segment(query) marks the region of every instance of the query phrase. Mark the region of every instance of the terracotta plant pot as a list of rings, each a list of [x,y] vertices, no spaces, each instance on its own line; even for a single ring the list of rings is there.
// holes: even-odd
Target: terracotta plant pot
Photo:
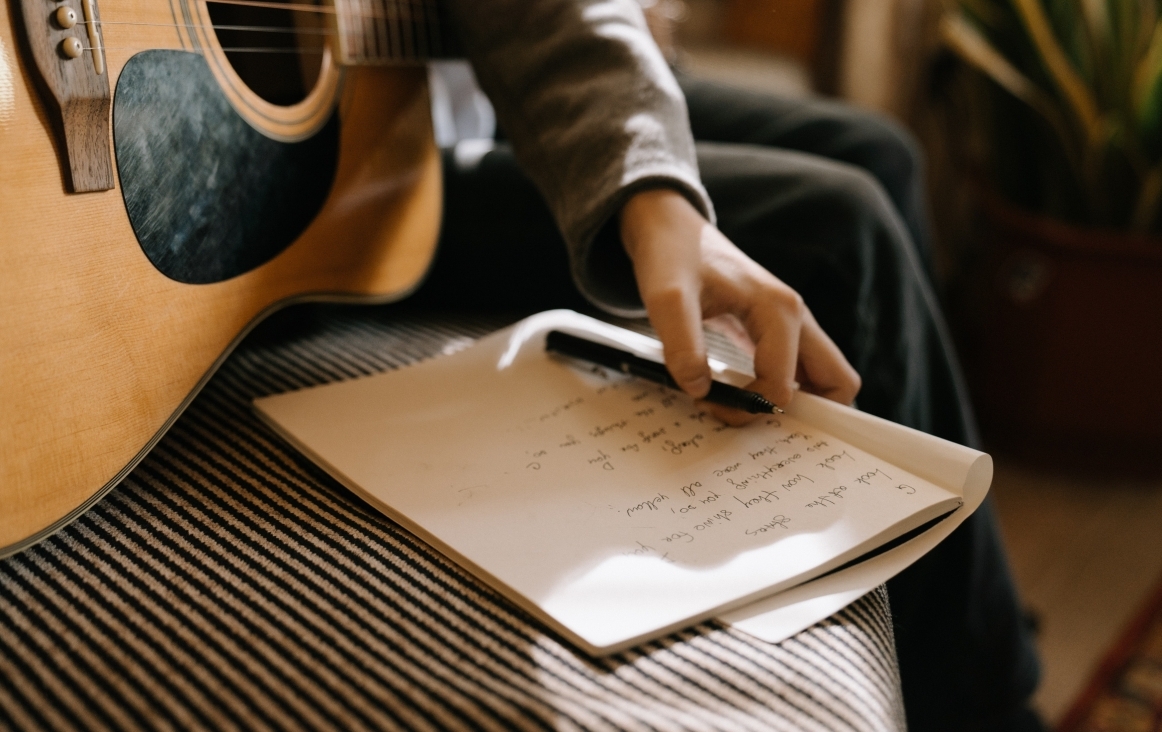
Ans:
[[[965,358],[986,436],[1013,446],[1074,452],[1090,448],[1110,454],[1162,449],[1162,241],[1111,231],[1079,228],[1029,214],[995,202],[986,206],[988,232],[982,269],[966,312],[968,326]]]

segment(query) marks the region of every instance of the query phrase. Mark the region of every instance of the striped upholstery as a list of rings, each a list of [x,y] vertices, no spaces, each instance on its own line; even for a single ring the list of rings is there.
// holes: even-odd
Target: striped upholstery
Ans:
[[[825,622],[775,646],[712,622],[605,660],[585,657],[384,517],[374,512],[273,436],[249,411],[252,397],[393,368],[454,348],[505,323],[495,318],[449,320],[390,308],[330,308],[295,309],[244,342],[168,434],[126,481],[77,522],[33,548],[0,563],[0,727],[31,729],[114,728],[321,729],[689,729],[884,730],[904,727],[886,593],[880,588]]]

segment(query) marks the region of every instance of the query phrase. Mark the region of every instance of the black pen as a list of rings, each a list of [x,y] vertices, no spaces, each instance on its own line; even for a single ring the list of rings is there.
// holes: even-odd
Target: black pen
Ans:
[[[645,359],[625,351],[559,331],[553,330],[546,335],[546,350],[594,363],[679,390],[681,389],[663,364]],[[758,393],[713,380],[710,390],[703,399],[712,403],[754,414],[784,412]]]

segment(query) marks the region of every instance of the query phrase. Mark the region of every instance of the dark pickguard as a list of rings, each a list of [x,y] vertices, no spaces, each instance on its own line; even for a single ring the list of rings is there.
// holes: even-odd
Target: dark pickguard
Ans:
[[[339,134],[337,114],[311,138],[294,144],[272,140],[251,127],[228,103],[201,54],[177,51],[153,50],[134,55],[125,66],[117,82],[113,113],[116,162],[129,219],[144,253],[159,271],[174,280],[194,284],[219,282],[242,274],[272,259],[290,245],[316,216],[331,189],[337,163]]]

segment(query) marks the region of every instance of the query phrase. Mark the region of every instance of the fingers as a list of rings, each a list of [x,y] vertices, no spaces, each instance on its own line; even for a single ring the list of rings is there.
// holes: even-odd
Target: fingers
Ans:
[[[861,378],[836,345],[817,323],[809,310],[801,332],[799,361],[803,376],[803,389],[845,405],[852,404],[861,387]]]
[[[783,406],[789,404],[794,395],[802,326],[807,309],[800,296],[788,287],[766,287],[744,323],[756,344],[754,363],[756,378],[749,388],[762,394],[776,405]]]
[[[784,406],[790,402],[797,387],[840,403],[850,406],[861,386],[861,379],[837,346],[823,330],[797,293],[792,299],[785,293],[772,293],[757,309],[759,313],[749,321],[752,337],[756,338],[755,368],[756,378],[749,388],[760,393],[777,405]]]
[[[705,260],[709,268],[703,274],[703,302],[707,315],[717,316],[720,321],[723,315],[737,316],[754,345],[753,355],[756,378],[747,388],[758,392],[777,405],[787,406],[800,383],[805,390],[845,404],[851,404],[860,388],[860,378],[835,344],[822,329],[798,293],[742,253],[723,236],[720,242],[708,248]],[[730,424],[737,425],[751,421],[757,417],[721,408],[711,408],[715,416]]]
[[[852,404],[861,386],[861,379],[834,342],[824,332],[808,309],[800,304],[802,318],[797,327],[793,321],[785,323],[778,308],[759,307],[766,313],[753,320],[752,336],[758,341],[755,352],[756,379],[745,387],[761,394],[778,406],[787,406],[798,388],[846,405]],[[733,426],[741,426],[761,417],[720,406],[702,403],[715,418]]]
[[[662,342],[666,367],[682,390],[696,398],[704,397],[711,386],[711,373],[708,365],[703,333],[701,306],[696,288],[678,286],[652,293],[645,303],[650,321]]]
[[[738,335],[737,323],[752,342],[756,377],[749,387],[781,407],[789,404],[799,381],[805,390],[849,405],[860,388],[859,376],[819,325],[797,292],[745,255],[710,224],[680,195],[670,190],[650,190],[634,195],[621,211],[621,232],[648,315],[662,342],[667,367],[682,389],[696,398],[707,394],[711,381],[702,328],[705,320],[716,320]],[[739,426],[757,417],[715,405],[703,404],[717,419]]]
[[[638,288],[650,320],[663,344],[665,364],[680,388],[695,397],[702,397],[710,390],[711,374],[707,361],[702,324],[700,263],[702,230],[710,226],[685,198],[671,190],[648,190],[638,194],[624,206],[621,216],[621,233],[627,252],[633,261]]]
[[[756,379],[745,387],[759,393],[778,406],[787,406],[793,397],[799,365],[800,341],[805,306],[798,294],[773,278],[760,279],[742,301],[749,307],[742,322],[746,332],[754,343],[753,350]],[[711,413],[717,418],[734,426],[740,426],[754,420],[760,416],[721,407],[709,406]]]

